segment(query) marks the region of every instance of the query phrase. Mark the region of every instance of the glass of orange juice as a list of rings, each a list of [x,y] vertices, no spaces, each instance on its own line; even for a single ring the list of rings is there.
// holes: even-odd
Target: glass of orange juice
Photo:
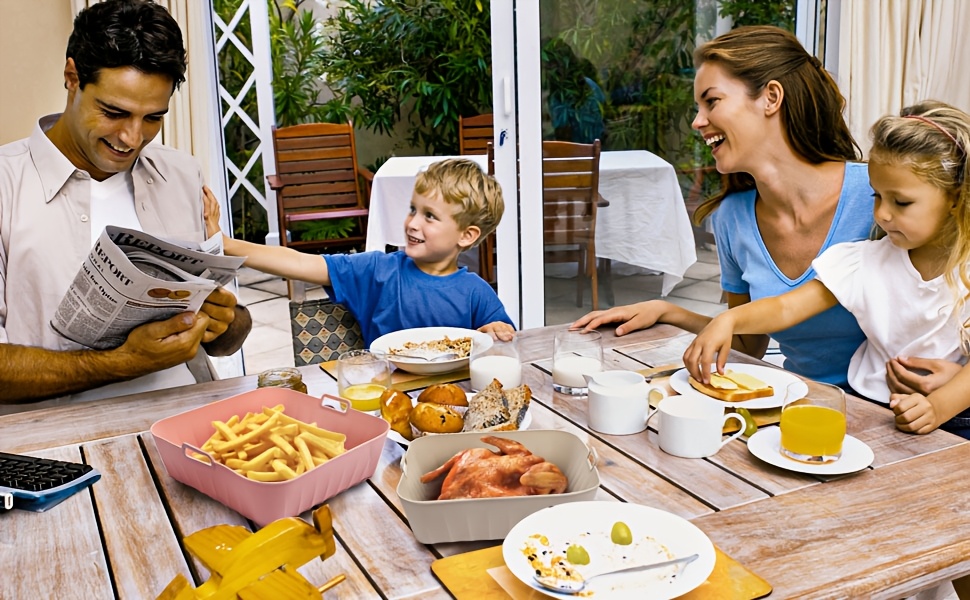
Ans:
[[[846,434],[846,404],[844,391],[839,387],[818,382],[810,382],[808,394],[804,397],[790,400],[786,397],[782,410],[780,423],[781,437],[781,454],[798,461],[816,464],[833,462],[841,458],[843,441]]]
[[[353,408],[360,411],[373,413],[380,411],[380,398],[383,393],[390,385],[390,365],[384,353],[365,350],[354,350],[341,354],[337,360],[337,369],[338,395],[350,401]]]

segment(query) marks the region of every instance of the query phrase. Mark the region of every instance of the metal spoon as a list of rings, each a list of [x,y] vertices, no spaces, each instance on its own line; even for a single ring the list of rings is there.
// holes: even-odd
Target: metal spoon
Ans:
[[[642,571],[678,565],[682,565],[676,575],[681,574],[688,564],[698,559],[700,555],[696,554],[663,562],[627,567],[593,574],[585,579],[573,580],[565,580],[550,576],[540,576],[533,574],[534,580],[541,586],[560,593],[569,594],[576,594],[584,590],[590,580],[600,576],[631,571]]]
[[[399,357],[410,358],[422,360],[429,362],[437,362],[445,360],[451,360],[457,358],[457,353],[452,352],[435,354],[430,356],[426,355],[403,353],[400,352],[393,355]]]

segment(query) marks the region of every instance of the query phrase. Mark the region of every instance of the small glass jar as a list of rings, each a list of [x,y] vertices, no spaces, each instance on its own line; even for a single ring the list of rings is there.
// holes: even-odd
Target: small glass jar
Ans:
[[[258,380],[257,387],[261,388],[266,387],[279,387],[291,389],[303,393],[307,393],[308,389],[302,378],[300,371],[293,367],[283,367],[271,369],[261,372],[258,376]]]

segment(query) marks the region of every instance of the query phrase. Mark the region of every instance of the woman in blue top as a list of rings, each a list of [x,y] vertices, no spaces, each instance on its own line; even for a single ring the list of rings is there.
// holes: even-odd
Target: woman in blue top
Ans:
[[[694,89],[699,111],[692,125],[703,136],[726,183],[723,192],[697,209],[694,219],[698,222],[711,214],[720,262],[722,285],[729,307],[789,291],[816,277],[810,262],[833,244],[867,238],[872,227],[872,194],[865,165],[854,163],[862,156],[842,117],[843,98],[834,80],[789,32],[773,27],[739,27],[697,48],[694,56],[696,71]],[[785,368],[805,377],[846,386],[849,359],[865,338],[853,317],[839,305],[801,324],[774,335],[786,359]],[[591,313],[576,321],[572,327],[591,329],[610,322],[622,322],[616,331],[618,336],[663,321],[696,333],[711,320],[660,299]],[[940,386],[960,367],[950,362],[900,358],[889,368],[889,385],[902,393]],[[734,337],[733,349],[761,358],[770,340],[765,335],[742,335]],[[917,366],[931,370],[930,376],[906,368]]]

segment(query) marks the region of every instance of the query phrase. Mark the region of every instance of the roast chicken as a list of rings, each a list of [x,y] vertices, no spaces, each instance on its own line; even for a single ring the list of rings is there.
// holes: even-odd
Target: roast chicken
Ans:
[[[482,498],[554,494],[564,492],[567,487],[567,478],[557,466],[532,453],[524,446],[514,440],[492,436],[483,436],[482,441],[498,448],[498,453],[485,448],[471,448],[457,453],[440,467],[423,475],[420,480],[424,483],[428,483],[445,474],[439,499]]]

